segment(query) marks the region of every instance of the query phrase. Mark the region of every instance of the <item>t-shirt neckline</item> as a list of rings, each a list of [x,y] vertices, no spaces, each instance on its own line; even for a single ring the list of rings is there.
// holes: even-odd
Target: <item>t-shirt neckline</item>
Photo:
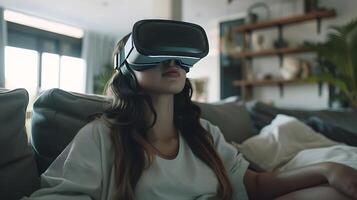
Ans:
[[[169,160],[176,160],[179,156],[182,149],[181,145],[182,141],[180,132],[178,130],[178,138],[177,136],[178,142],[178,149],[176,155],[169,156],[161,153],[158,149],[153,146],[152,146],[156,151],[156,155],[159,159],[171,161]]]
[[[156,157],[162,160],[168,160],[166,161],[176,160],[179,156],[182,149],[182,141],[181,135],[179,130],[178,132],[178,141],[179,145],[178,146],[178,150],[176,154],[171,156],[170,156],[163,154],[155,147],[150,143],[143,138],[141,137],[139,137],[141,142],[143,146],[152,152],[153,152]]]

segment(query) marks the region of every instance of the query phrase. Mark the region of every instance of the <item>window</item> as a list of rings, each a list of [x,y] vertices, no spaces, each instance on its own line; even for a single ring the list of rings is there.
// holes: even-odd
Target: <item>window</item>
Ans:
[[[61,56],[60,80],[60,88],[71,91],[80,92],[84,92],[85,88],[84,86],[85,84],[84,64],[82,59],[76,58],[75,57]]]
[[[79,58],[67,56],[60,56],[57,54],[46,53],[42,53],[41,84],[41,90],[46,90],[52,88],[59,88],[70,91],[79,92],[84,92],[85,88],[85,68],[83,60]]]
[[[52,88],[60,87],[59,86],[60,82],[59,81],[60,57],[58,54],[46,53],[42,53],[42,62],[41,75],[42,73],[41,80],[41,89],[46,90]]]
[[[68,36],[8,21],[7,22],[8,39],[5,51],[5,87],[10,89],[17,88],[24,88],[29,92],[30,102],[27,110],[32,110],[32,103],[39,93],[50,88],[60,88],[65,90],[84,93],[85,91],[85,74],[86,70],[84,60],[80,58],[81,54],[82,39]]]
[[[29,95],[30,103],[35,99],[37,93],[38,85],[38,58],[39,56],[37,51],[20,48],[5,46],[5,87],[10,89],[19,88],[24,88],[28,91]]]

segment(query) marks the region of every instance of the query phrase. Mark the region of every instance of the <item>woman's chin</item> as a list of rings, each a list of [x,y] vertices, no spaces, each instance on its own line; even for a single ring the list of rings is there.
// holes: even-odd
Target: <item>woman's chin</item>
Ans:
[[[179,93],[183,90],[183,87],[165,87],[167,88],[162,88],[155,90],[147,91],[150,93],[160,95],[175,95]]]
[[[163,92],[163,94],[170,94],[175,95],[181,92],[183,88],[170,88],[170,89]]]

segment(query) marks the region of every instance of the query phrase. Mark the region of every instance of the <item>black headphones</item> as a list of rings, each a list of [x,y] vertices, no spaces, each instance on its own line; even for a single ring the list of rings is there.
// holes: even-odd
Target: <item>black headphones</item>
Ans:
[[[130,88],[134,91],[138,91],[139,87],[135,74],[131,68],[129,67],[127,62],[126,62],[121,66],[120,65],[119,69],[121,73],[124,77],[125,81],[128,83]]]

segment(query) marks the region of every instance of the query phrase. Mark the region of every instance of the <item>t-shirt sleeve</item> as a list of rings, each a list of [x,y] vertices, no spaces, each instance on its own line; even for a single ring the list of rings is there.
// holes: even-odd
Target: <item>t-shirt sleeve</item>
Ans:
[[[102,175],[100,150],[98,138],[95,138],[94,133],[96,129],[91,122],[81,129],[70,144],[65,149],[56,159],[51,165],[46,172],[41,175],[41,189],[37,190],[29,197],[25,197],[20,200],[59,200],[57,199],[66,200],[100,200]]]
[[[248,200],[248,196],[243,181],[244,175],[249,165],[249,163],[244,159],[242,154],[232,145],[227,142],[224,137],[222,133],[218,127],[211,124],[207,121],[202,121],[206,129],[210,132],[213,137],[215,149],[221,158],[226,169],[234,190],[233,199],[235,200],[237,199],[242,200],[246,199]]]

